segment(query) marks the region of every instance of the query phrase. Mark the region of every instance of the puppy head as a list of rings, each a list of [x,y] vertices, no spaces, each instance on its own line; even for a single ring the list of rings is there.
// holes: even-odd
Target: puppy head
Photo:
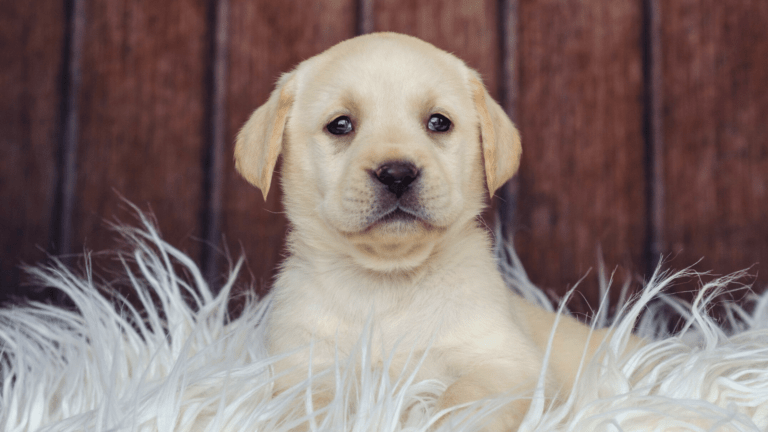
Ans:
[[[287,215],[300,235],[315,237],[329,247],[341,248],[366,267],[376,270],[408,269],[420,265],[440,239],[471,222],[483,210],[485,190],[491,194],[517,171],[521,151],[519,134],[499,105],[488,95],[477,74],[457,58],[417,38],[384,32],[350,39],[300,64],[295,70],[283,76],[268,101],[254,112],[237,137],[235,156],[237,170],[267,196],[277,156],[283,154],[283,184]]]

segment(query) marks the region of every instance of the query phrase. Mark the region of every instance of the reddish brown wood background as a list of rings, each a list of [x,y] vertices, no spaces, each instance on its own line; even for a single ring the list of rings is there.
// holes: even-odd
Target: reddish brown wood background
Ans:
[[[523,140],[524,149],[519,180],[519,202],[516,214],[516,244],[524,264],[531,269],[533,281],[561,291],[597,264],[599,246],[610,267],[621,265],[624,270],[619,277],[645,272],[647,184],[644,168],[642,42],[642,10],[639,2],[633,0],[595,1],[552,1],[520,1],[518,8],[518,122]],[[583,288],[594,290],[594,278],[589,278]]]
[[[249,271],[243,274],[243,285],[264,293],[281,258],[286,223],[276,188],[264,204],[258,191],[235,174],[232,158],[234,136],[251,111],[265,101],[277,77],[301,61],[355,34],[384,30],[413,34],[456,54],[482,74],[492,94],[503,104],[522,131],[524,150],[522,169],[494,203],[534,282],[561,294],[597,264],[600,249],[609,269],[619,267],[618,277],[647,277],[661,253],[673,256],[670,266],[680,268],[702,259],[697,268],[722,274],[751,266],[759,290],[768,285],[768,175],[768,3],[762,0],[603,1],[599,0],[285,0],[184,0],[168,2],[114,0],[0,1],[0,289],[4,295],[29,295],[17,265],[42,260],[46,252],[60,254],[113,248],[116,244],[103,221],[115,218],[131,219],[119,195],[154,213],[165,238],[197,260],[212,280],[228,271],[227,256],[247,255]],[[595,277],[590,276],[581,289],[587,302],[596,303]]]

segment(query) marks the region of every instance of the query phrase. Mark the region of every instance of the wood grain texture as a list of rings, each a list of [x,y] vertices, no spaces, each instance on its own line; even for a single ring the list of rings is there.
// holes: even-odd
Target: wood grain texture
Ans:
[[[376,0],[373,7],[374,31],[390,31],[407,34],[420,38],[461,58],[469,66],[479,72],[488,91],[496,100],[500,102],[501,58],[501,47],[499,37],[499,2],[492,0],[465,1],[457,0],[443,0],[414,2],[410,0]],[[489,226],[494,223],[496,207],[500,205],[497,197],[482,214],[482,218]]]
[[[661,3],[662,59],[664,126],[664,178],[665,186],[663,251],[676,257],[672,263],[676,267],[688,266],[705,257],[696,268],[723,274],[758,264],[751,271],[760,275],[754,289],[763,290],[768,282],[768,163],[768,71],[768,2],[760,0],[729,2],[713,0],[685,0]]]
[[[61,129],[61,74],[63,69],[64,37],[66,19],[63,2],[47,0],[32,2],[20,2],[12,0],[2,0],[0,4],[0,107],[0,196],[3,200],[0,209],[0,299],[7,295],[26,295],[26,287],[19,287],[20,277],[19,262],[32,264],[42,259],[51,247],[52,226],[55,222],[54,208],[57,174],[56,160]]]
[[[643,252],[646,239],[646,183],[644,175],[644,145],[642,131],[642,95],[641,16],[640,2],[624,0],[607,2],[602,1],[520,0],[518,4],[519,104],[516,110],[523,141],[523,155],[519,181],[519,200],[515,225],[515,245],[534,283],[561,295],[597,264],[599,246],[609,271],[618,265],[631,272],[643,272]],[[598,304],[594,271],[579,289],[591,306]]]
[[[279,163],[267,201],[263,201],[260,191],[248,183],[235,171],[233,158],[235,136],[253,110],[266,101],[279,76],[289,71],[300,62],[347,38],[355,36],[355,2],[351,0],[306,1],[230,0],[229,66],[227,88],[227,105],[228,109],[226,163],[224,174],[222,200],[222,232],[231,255],[236,258],[243,252],[249,260],[246,276],[253,279],[256,292],[263,294],[268,289],[281,258],[287,223],[282,211],[279,183]],[[227,269],[222,267],[221,274]]]
[[[461,1],[457,0],[422,1],[399,0],[376,0],[374,4],[374,31],[393,31],[418,37],[456,55],[480,73],[491,95],[498,99],[498,92],[500,73],[500,56],[498,6],[498,0]]]
[[[118,194],[154,213],[165,240],[188,253],[195,259],[199,257],[200,243],[190,238],[200,235],[201,212],[203,208],[203,168],[207,122],[205,116],[207,71],[209,66],[208,3],[203,0],[184,0],[169,2],[115,0],[107,1],[88,0],[84,8],[86,20],[82,58],[82,82],[79,95],[80,109],[76,191],[74,199],[73,230],[74,253],[84,248],[99,250],[115,247],[114,236],[105,226],[104,220],[131,220]]]

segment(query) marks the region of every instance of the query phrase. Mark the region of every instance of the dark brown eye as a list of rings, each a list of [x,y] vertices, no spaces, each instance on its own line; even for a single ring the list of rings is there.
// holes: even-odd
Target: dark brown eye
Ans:
[[[348,116],[340,116],[330,122],[325,128],[332,134],[337,135],[344,135],[352,132],[353,128],[351,120]]]
[[[436,132],[445,132],[449,130],[452,124],[450,120],[446,117],[440,114],[432,114],[429,119],[427,125],[429,130]]]

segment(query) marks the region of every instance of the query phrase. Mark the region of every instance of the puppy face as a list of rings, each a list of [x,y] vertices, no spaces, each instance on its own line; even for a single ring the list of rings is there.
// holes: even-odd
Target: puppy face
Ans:
[[[328,226],[349,238],[362,240],[369,237],[382,241],[400,242],[409,238],[415,239],[444,229],[456,221],[462,212],[470,214],[481,210],[482,178],[478,129],[466,79],[451,58],[419,57],[420,51],[385,39],[366,44],[365,50],[324,58],[303,74],[298,84],[294,108],[288,121],[288,145],[284,150],[288,167],[302,167],[286,171],[286,195],[302,187],[297,183],[308,181],[319,186],[312,197],[316,211]]]
[[[238,137],[236,156],[238,169],[266,194],[277,154],[284,154],[283,181],[287,213],[296,229],[316,234],[331,245],[344,249],[360,263],[375,270],[415,267],[427,256],[436,242],[453,228],[468,223],[482,211],[486,184],[491,192],[513,174],[517,167],[520,151],[518,134],[497,104],[488,97],[476,73],[453,56],[415,38],[393,34],[376,34],[354,38],[300,64],[297,69],[283,77],[269,101],[255,112]]]

